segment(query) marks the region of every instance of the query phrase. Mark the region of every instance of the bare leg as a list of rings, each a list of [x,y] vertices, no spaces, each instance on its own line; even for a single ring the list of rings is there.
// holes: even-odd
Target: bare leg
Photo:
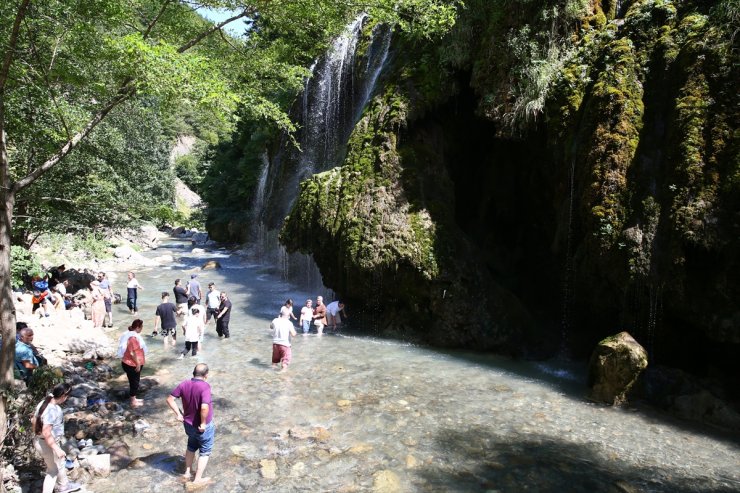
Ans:
[[[209,479],[201,477],[203,474],[209,459],[209,456],[199,456],[197,466],[197,468],[193,482],[207,481]]]
[[[185,459],[185,471],[183,475],[184,476],[189,480],[192,474],[191,470],[193,461],[194,461],[194,457],[195,453],[190,451],[186,450]]]

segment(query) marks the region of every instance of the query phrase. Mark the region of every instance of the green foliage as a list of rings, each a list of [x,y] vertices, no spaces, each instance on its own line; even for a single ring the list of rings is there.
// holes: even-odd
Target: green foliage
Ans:
[[[31,426],[31,419],[34,413],[36,405],[43,400],[54,386],[64,381],[63,372],[60,368],[47,365],[35,369],[29,386],[26,391],[18,392],[11,388],[7,397],[8,407],[6,411],[8,418],[9,427],[3,443],[3,452],[7,459],[8,454],[12,454],[12,461],[16,465],[25,461],[35,460],[37,456],[33,449],[33,438],[35,434]]]
[[[197,146],[188,153],[176,158],[174,164],[175,174],[181,180],[192,190],[198,190],[204,175],[204,171],[207,149],[203,144]]]
[[[97,232],[85,232],[80,234],[70,235],[59,233],[52,233],[44,235],[41,241],[50,252],[61,255],[67,252],[81,252],[89,259],[104,259],[112,257],[111,247],[113,246],[108,238],[103,233]]]
[[[47,365],[36,368],[34,371],[32,379],[28,388],[33,402],[37,402],[45,398],[51,389],[64,381],[63,374],[61,368]]]
[[[19,287],[24,286],[29,279],[34,275],[41,274],[43,270],[37,257],[33,252],[20,245],[11,245],[11,268],[12,286]]]
[[[173,174],[168,161],[170,144],[166,139],[155,108],[131,101],[99,126],[95,133],[60,165],[48,172],[43,179],[26,189],[17,201],[17,211],[22,212],[16,220],[15,233],[19,241],[30,241],[42,232],[66,233],[72,231],[82,234],[104,227],[112,229],[130,226],[140,221],[151,219],[147,215],[150,208],[166,203],[173,203]],[[33,148],[22,152],[32,158]]]

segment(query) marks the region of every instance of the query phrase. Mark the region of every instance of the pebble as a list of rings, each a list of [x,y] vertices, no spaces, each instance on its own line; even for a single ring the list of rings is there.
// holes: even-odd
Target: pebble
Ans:
[[[302,462],[296,462],[291,468],[291,475],[294,476],[301,476],[303,472],[304,472],[306,467],[304,463]]]
[[[401,482],[397,475],[393,471],[387,470],[383,470],[374,474],[373,488],[373,492],[378,493],[397,493],[402,491]]]
[[[277,465],[275,461],[267,459],[260,460],[260,473],[263,478],[268,479],[275,479],[277,476]]]
[[[365,443],[361,443],[350,448],[348,452],[354,454],[359,454],[368,452],[373,450],[373,446],[369,444]]]

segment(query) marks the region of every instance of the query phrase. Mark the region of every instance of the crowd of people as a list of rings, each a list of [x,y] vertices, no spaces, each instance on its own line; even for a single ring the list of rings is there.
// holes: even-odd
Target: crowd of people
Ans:
[[[270,323],[273,336],[273,343],[272,364],[274,368],[280,365],[281,370],[287,369],[292,358],[290,338],[298,335],[291,321],[296,319],[304,337],[311,333],[311,325],[315,326],[317,336],[323,335],[325,326],[334,333],[339,331],[343,319],[347,318],[344,302],[337,300],[328,305],[324,305],[322,296],[317,296],[315,307],[311,299],[307,299],[300,311],[300,316],[296,317],[293,311],[293,300],[288,298],[281,308],[278,316]]]
[[[161,292],[160,301],[155,310],[151,337],[162,337],[165,348],[177,346],[178,324],[182,331],[184,345],[179,357],[184,358],[189,352],[193,357],[203,350],[203,340],[207,325],[214,319],[218,338],[228,339],[232,305],[225,291],[219,291],[212,281],[204,294],[196,273],[183,287],[181,279],[176,279],[172,292],[174,303],[170,301],[170,292]],[[211,390],[207,382],[208,366],[204,363],[198,363],[193,370],[193,378],[182,382],[167,396],[167,404],[183,424],[187,440],[185,455],[185,477],[195,482],[209,481],[203,475],[213,446],[215,431]],[[272,367],[285,371],[292,360],[291,339],[298,334],[292,322],[297,322],[304,337],[313,332],[320,336],[327,330],[336,333],[347,316],[344,303],[337,300],[325,306],[322,296],[316,296],[316,302],[308,298],[296,318],[292,299],[287,300],[270,326],[273,340]],[[64,464],[66,456],[60,445],[64,435],[63,417],[60,406],[66,399],[71,389],[67,383],[55,387],[43,402],[39,403],[33,418],[35,435],[34,446],[46,464],[46,475],[43,488],[44,493],[77,491],[82,486],[68,480]],[[144,406],[144,400],[139,397],[140,380],[148,352],[147,344],[142,334],[145,321],[136,317],[119,340],[117,353],[129,384],[129,404],[132,409]],[[111,327],[113,323],[112,307],[114,296],[111,284],[104,272],[99,272],[96,279],[90,282],[89,294],[90,314],[95,327]],[[16,375],[28,382],[32,376],[34,369],[44,364],[43,358],[33,344],[33,331],[19,322],[16,349]],[[138,316],[138,291],[145,289],[138,282],[134,272],[129,272],[127,286],[127,306],[131,315]],[[57,278],[56,285],[63,301],[66,297],[67,282]],[[40,297],[37,309],[44,308],[45,299],[54,297],[47,294]],[[179,398],[183,410],[176,404]]]

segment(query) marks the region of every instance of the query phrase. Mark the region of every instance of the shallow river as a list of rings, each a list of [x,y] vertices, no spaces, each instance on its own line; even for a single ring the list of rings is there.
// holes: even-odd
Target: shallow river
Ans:
[[[205,475],[214,481],[205,490],[217,492],[263,491],[361,492],[368,491],[629,492],[740,491],[740,447],[737,440],[642,410],[619,410],[592,404],[583,399],[582,369],[513,361],[501,357],[435,351],[398,342],[349,335],[299,336],[293,342],[293,361],[287,373],[271,369],[269,323],[287,297],[295,299],[297,312],[305,299],[318,294],[301,292],[269,272],[265,266],[245,264],[223,253],[191,254],[189,245],[171,240],[149,256],[172,253],[177,261],[162,268],[137,270],[137,277],[145,289],[139,297],[140,313],[145,322],[144,335],[150,349],[144,376],[154,376],[161,383],[142,396],[147,402],[140,415],[152,425],[143,437],[125,437],[133,457],[140,457],[147,467],[121,470],[88,486],[97,492],[184,491],[179,478],[186,439],[183,430],[165,404],[165,398],[178,381],[189,378],[196,360],[208,363],[215,402],[216,445]],[[233,305],[230,340],[218,340],[212,322],[207,328],[204,349],[197,357],[178,360],[176,351],[163,349],[161,338],[149,338],[159,293],[171,290],[175,277],[186,279],[207,259],[217,259],[225,268],[200,272],[199,279],[204,288],[210,280],[229,292]],[[114,307],[119,324],[132,320],[124,305]],[[123,273],[113,287],[125,294]]]

